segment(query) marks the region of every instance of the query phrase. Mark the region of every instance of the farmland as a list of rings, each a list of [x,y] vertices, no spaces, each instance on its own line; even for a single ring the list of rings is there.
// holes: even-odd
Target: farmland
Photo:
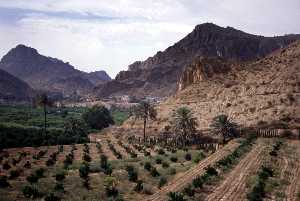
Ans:
[[[266,192],[268,200],[298,200],[300,168],[299,158],[300,154],[300,141],[280,140],[281,147],[276,152],[276,156],[271,154],[279,139],[269,138],[237,139],[218,149],[207,149],[191,146],[180,149],[172,149],[156,144],[143,144],[130,140],[127,135],[116,135],[113,128],[105,129],[101,134],[94,134],[92,143],[71,145],[17,148],[5,149],[1,154],[1,175],[6,176],[9,188],[0,188],[1,200],[29,200],[34,197],[44,197],[52,194],[64,200],[147,200],[168,200],[169,193],[182,194],[185,200],[246,200],[253,190],[259,180],[258,175],[261,168],[271,166],[274,171],[274,175],[266,181]],[[24,186],[30,186],[38,191],[37,195],[24,196]],[[43,175],[36,182],[30,183],[28,177],[36,174],[43,167]],[[86,176],[81,175],[83,165],[88,167],[88,172]],[[59,174],[63,174],[65,179],[57,180]],[[202,182],[200,186],[196,183],[200,177]],[[71,162],[67,163],[66,159],[71,155]],[[58,187],[58,183],[63,186],[63,191]],[[54,159],[53,163],[49,164],[49,159]]]

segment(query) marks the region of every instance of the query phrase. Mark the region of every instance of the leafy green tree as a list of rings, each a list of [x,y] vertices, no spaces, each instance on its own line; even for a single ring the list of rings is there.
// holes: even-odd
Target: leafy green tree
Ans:
[[[192,111],[189,109],[185,107],[181,107],[174,112],[173,117],[173,122],[171,122],[171,124],[175,133],[179,134],[179,138],[177,138],[184,146],[189,138],[190,140],[193,134],[194,135],[196,128],[198,125],[197,120],[194,116]]]
[[[47,107],[52,107],[53,105],[53,103],[47,95],[48,94],[43,93],[43,94],[38,95],[36,99],[36,104],[39,106],[43,107],[44,113],[44,131],[46,135],[47,123]]]
[[[213,119],[211,126],[210,124],[210,126],[215,134],[220,135],[222,135],[223,139],[223,142],[225,145],[227,137],[228,138],[234,137],[236,136],[236,132],[237,124],[231,121],[227,115],[222,114],[217,116]]]
[[[75,143],[82,143],[82,142],[86,141],[87,135],[88,133],[86,124],[82,120],[73,118],[68,118],[64,125],[65,133],[65,138],[72,138],[76,140]],[[65,142],[68,139],[64,139]]]
[[[92,108],[88,109],[88,111],[84,113],[82,117],[83,117],[84,120],[91,128],[100,130],[107,127],[112,124],[114,124],[114,122],[109,110],[106,107],[102,106],[93,106]]]
[[[151,119],[154,120],[156,119],[157,113],[153,105],[152,106],[149,102],[143,101],[141,102],[140,102],[138,106],[134,109],[134,115],[136,119],[142,119],[143,121],[143,128],[144,144],[146,141],[146,130],[147,120]]]

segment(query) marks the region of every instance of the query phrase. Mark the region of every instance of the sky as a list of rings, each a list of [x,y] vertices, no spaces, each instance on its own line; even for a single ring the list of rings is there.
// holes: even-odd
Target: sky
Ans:
[[[292,33],[300,33],[300,0],[189,0],[0,0],[0,57],[4,56],[9,50],[19,44],[23,44],[37,49],[40,54],[57,58],[69,63],[78,69],[88,72],[99,70],[104,70],[113,78],[120,70],[127,70],[129,64],[135,61],[144,60],[153,55],[158,51],[162,51],[175,43],[193,30],[196,25],[207,22],[211,22],[224,27],[229,26],[254,34],[269,36],[282,35]]]

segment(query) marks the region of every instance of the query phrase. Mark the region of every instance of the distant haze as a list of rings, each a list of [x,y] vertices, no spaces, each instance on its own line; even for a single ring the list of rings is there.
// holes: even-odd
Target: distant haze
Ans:
[[[300,33],[300,0],[253,0],[249,1],[237,0],[226,1],[222,0],[103,0],[91,0],[87,1],[81,0],[0,0],[0,58],[18,44],[24,44],[37,49],[41,54],[61,59],[84,71],[106,70],[113,78],[121,70],[126,70],[128,65],[138,60],[143,60],[159,51],[165,49],[179,40],[192,31],[195,25],[207,22],[212,22],[221,26],[230,26],[250,33],[267,36],[282,35],[290,33]]]

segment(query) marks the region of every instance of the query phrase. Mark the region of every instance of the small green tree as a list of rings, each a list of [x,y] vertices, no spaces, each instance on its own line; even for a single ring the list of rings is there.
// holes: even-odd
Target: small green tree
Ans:
[[[178,109],[173,113],[173,122],[171,122],[171,124],[175,133],[179,134],[179,138],[177,138],[179,142],[181,142],[182,145],[185,146],[188,140],[191,139],[192,136],[195,132],[198,125],[197,120],[193,115],[193,112],[189,109],[185,107],[182,107]]]
[[[114,124],[114,122],[109,110],[106,107],[102,106],[93,106],[92,108],[88,109],[88,111],[84,113],[82,117],[83,117],[84,120],[91,128],[100,130],[107,127],[112,124]]]
[[[167,195],[169,196],[169,201],[186,201],[186,199],[184,199],[184,194],[183,194],[179,192],[171,192]]]
[[[116,178],[111,176],[107,176],[104,181],[104,184],[106,191],[107,196],[110,197],[112,196],[115,197],[118,195],[118,191],[117,186],[118,182]]]
[[[236,133],[237,124],[231,121],[227,115],[222,114],[217,116],[213,119],[211,126],[210,124],[210,126],[214,133],[218,135],[222,135],[223,139],[223,142],[225,145],[227,137],[228,138],[233,137],[237,134]]]
[[[143,121],[143,128],[144,144],[146,141],[146,130],[147,120],[152,119],[152,120],[156,119],[157,113],[153,105],[152,106],[149,102],[141,101],[138,106],[134,109],[134,115],[136,119],[142,119]]]

